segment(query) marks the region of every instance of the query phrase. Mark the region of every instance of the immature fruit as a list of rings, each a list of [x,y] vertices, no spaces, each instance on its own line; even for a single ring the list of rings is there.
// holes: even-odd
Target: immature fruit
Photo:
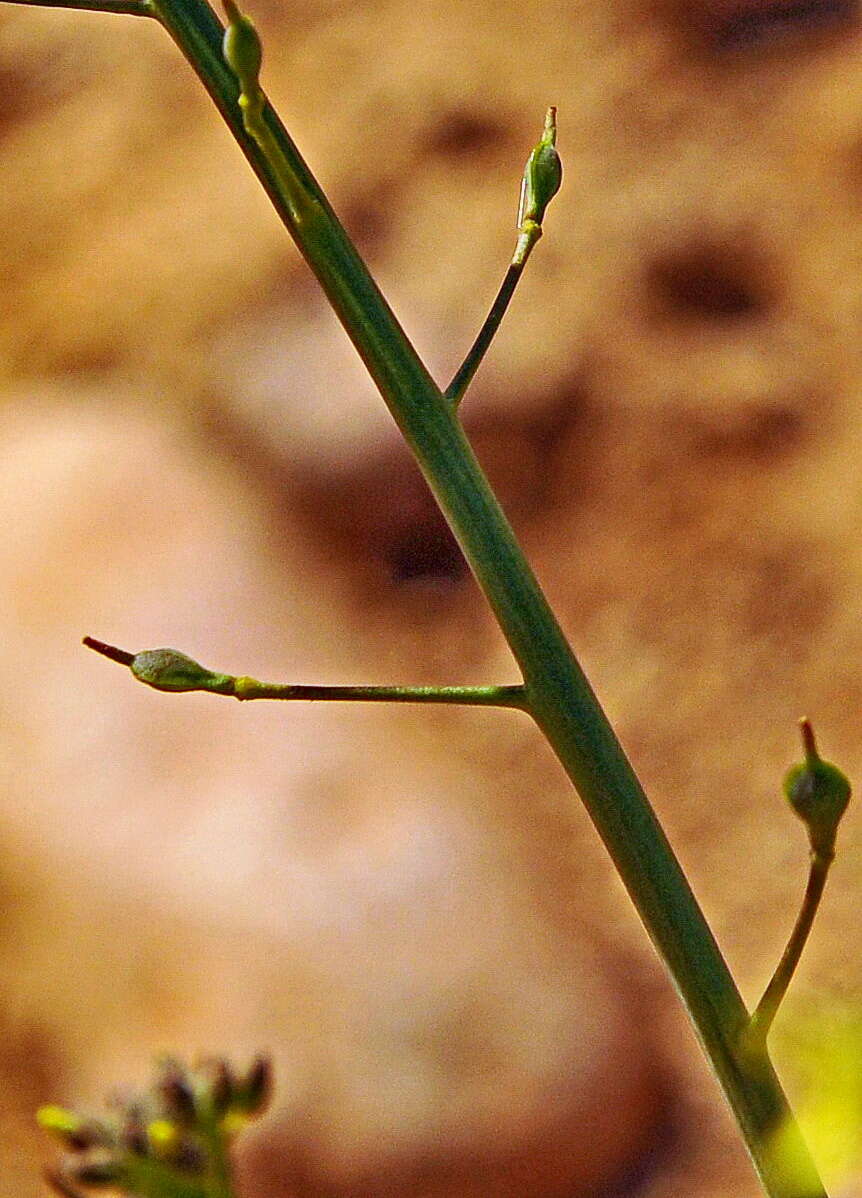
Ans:
[[[231,0],[225,0],[224,8],[230,21],[224,33],[222,49],[224,59],[239,81],[241,92],[251,96],[258,88],[258,79],[262,62],[262,48],[260,39],[251,20],[242,14]]]
[[[135,655],[130,666],[133,676],[155,689],[166,691],[186,691],[215,689],[225,676],[213,673],[180,651],[165,648],[144,651]]]
[[[784,781],[785,794],[793,810],[807,824],[812,851],[817,855],[832,858],[838,825],[850,800],[851,788],[848,779],[835,765],[820,758],[810,723],[805,719],[800,725],[807,759],[802,763],[795,765],[788,771]]]
[[[546,208],[561,186],[562,176],[562,164],[555,146],[556,134],[556,108],[550,108],[546,117],[544,132],[542,138],[531,153],[526,165],[522,182],[518,219],[519,229],[528,221],[541,225]]]

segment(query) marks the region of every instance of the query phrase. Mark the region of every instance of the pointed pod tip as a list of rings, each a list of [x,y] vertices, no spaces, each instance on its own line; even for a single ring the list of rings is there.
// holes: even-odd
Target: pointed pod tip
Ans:
[[[813,764],[821,760],[817,748],[813,727],[808,717],[802,717],[799,721],[800,734],[802,739],[803,749],[808,763]]]
[[[134,661],[135,655],[129,652],[86,635],[82,640],[83,645],[103,656],[120,664],[130,667]]]

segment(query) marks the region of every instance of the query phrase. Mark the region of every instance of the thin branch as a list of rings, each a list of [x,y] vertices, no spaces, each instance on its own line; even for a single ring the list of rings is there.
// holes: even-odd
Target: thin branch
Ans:
[[[837,830],[850,798],[851,788],[846,776],[832,763],[821,759],[811,722],[804,717],[799,724],[805,761],[789,769],[784,781],[785,794],[796,815],[807,825],[810,849],[810,868],[805,894],[795,925],[780,961],[752,1017],[747,1033],[748,1040],[755,1047],[764,1048],[769,1031],[797,967],[812,927],[823,893],[828,873],[834,857]]]
[[[833,858],[812,853],[807,884],[801,908],[787,945],[775,972],[754,1012],[748,1034],[755,1043],[764,1043],[799,962],[813,924],[823,893],[826,880]]]
[[[520,279],[528,254],[520,261],[510,263],[494,302],[482,327],[464,361],[457,371],[445,392],[445,396],[455,407],[459,404],[487,351],[498,329]]]
[[[242,701],[261,699],[293,701],[311,701],[415,703],[496,707],[526,710],[526,688],[522,685],[478,687],[454,686],[331,686],[264,683],[247,676],[235,676],[213,672],[178,651],[168,649],[150,650],[134,654],[86,636],[83,643],[101,655],[128,667],[138,680],[157,690],[175,692],[201,691],[233,697]]]
[[[246,677],[237,677],[233,679],[234,685],[233,696],[240,700],[265,699],[314,701],[329,701],[392,702],[502,707],[526,710],[526,689],[521,685],[478,687],[454,686],[324,686],[314,685],[268,684]]]
[[[152,17],[156,15],[148,0],[5,0],[5,2],[33,7],[48,7],[103,12]]]
[[[455,408],[459,404],[484,357],[498,329],[511,300],[529,256],[542,235],[542,222],[547,205],[559,189],[561,178],[560,160],[556,150],[556,108],[552,106],[547,109],[542,138],[532,152],[526,165],[522,182],[518,218],[518,238],[511,262],[489,313],[464,361],[456,373],[444,394]]]

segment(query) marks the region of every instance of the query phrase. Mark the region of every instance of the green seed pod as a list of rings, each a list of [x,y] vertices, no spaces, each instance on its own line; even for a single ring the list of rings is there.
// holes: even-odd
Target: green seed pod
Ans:
[[[133,675],[141,681],[158,690],[174,692],[200,690],[217,690],[225,684],[227,676],[213,673],[183,653],[170,649],[146,650],[134,656],[130,666]]]
[[[246,95],[254,95],[259,89],[258,79],[262,62],[262,45],[258,34],[251,20],[240,12],[232,0],[224,0],[224,6],[229,22],[224,34],[222,49],[224,59],[239,81],[241,92]]]
[[[851,789],[848,779],[834,764],[822,760],[819,756],[810,723],[805,719],[800,724],[806,757],[806,762],[792,766],[784,779],[784,792],[795,813],[807,825],[812,853],[830,859],[834,854],[834,847],[838,826],[850,799]]]
[[[519,230],[527,221],[541,225],[547,206],[560,188],[562,179],[562,164],[555,146],[556,138],[556,108],[550,107],[546,116],[543,136],[531,153],[524,171],[521,189],[518,218]]]

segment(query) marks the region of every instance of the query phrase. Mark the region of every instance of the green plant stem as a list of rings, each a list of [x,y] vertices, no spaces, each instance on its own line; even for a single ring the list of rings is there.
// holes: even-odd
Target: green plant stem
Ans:
[[[812,927],[822,896],[833,857],[812,853],[805,895],[793,930],[777,968],[753,1014],[748,1035],[755,1044],[764,1045],[774,1019],[797,967]]]
[[[199,1118],[200,1128],[206,1144],[207,1154],[207,1171],[206,1190],[207,1198],[235,1198],[232,1175],[232,1171],[226,1137],[220,1125],[219,1119],[213,1109],[200,1113]]]
[[[203,81],[323,288],[411,448],[497,618],[524,676],[530,711],[579,792],[660,955],[665,962],[733,1110],[766,1192],[773,1198],[824,1198],[825,1193],[765,1051],[746,1051],[747,1010],[680,867],[628,761],[548,605],[475,458],[449,402],[430,377],[270,106],[264,107],[263,118],[280,151],[276,161],[270,161],[243,127],[236,81],[221,57],[222,26],[204,0],[153,0],[157,15]],[[778,1151],[775,1136],[781,1129],[783,1149]],[[303,198],[298,220],[297,196]]]

